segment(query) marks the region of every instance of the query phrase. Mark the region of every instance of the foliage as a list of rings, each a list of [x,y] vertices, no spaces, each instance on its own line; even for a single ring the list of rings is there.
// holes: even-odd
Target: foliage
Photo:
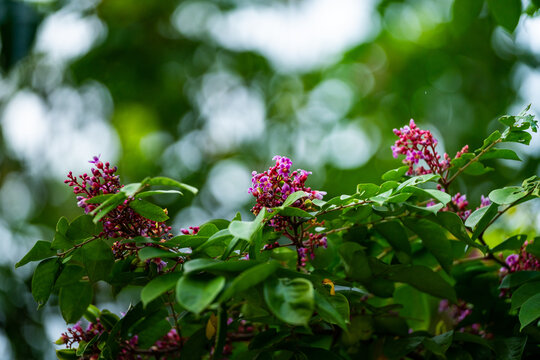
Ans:
[[[400,137],[393,148],[402,147],[405,166],[384,173],[382,184],[360,183],[355,192],[323,200],[324,193],[305,186],[309,173],[303,170],[291,171],[291,160],[277,155],[275,166],[259,174],[253,172],[254,220],[215,219],[174,236],[165,224],[167,211],[147,200],[157,195],[183,193],[162,189],[171,187],[196,193],[195,188],[165,177],[146,178],[140,183],[121,185],[114,168],[94,157],[91,177],[85,174],[77,178],[70,173],[67,182],[78,196],[78,204],[87,213],[69,221],[62,216],[57,224],[53,241],[39,241],[16,266],[39,261],[32,280],[32,295],[41,308],[54,293],[66,323],[75,323],[57,341],[68,348],[57,352],[59,359],[211,358],[250,359],[274,359],[313,358],[352,359],[363,353],[367,358],[493,358],[512,359],[539,355],[540,331],[536,322],[540,317],[538,243],[524,235],[508,234],[508,240],[492,248],[484,240],[485,231],[510,209],[540,196],[540,180],[536,175],[523,181],[521,185],[492,190],[476,210],[469,209],[465,195],[451,193],[452,182],[463,173],[479,175],[491,170],[484,162],[493,158],[514,159],[513,151],[495,147],[504,141],[528,144],[538,124],[526,111],[517,116],[505,116],[499,119],[505,130],[493,132],[474,153],[465,148],[453,158],[439,155],[432,134],[411,124],[393,132]],[[137,289],[140,300],[120,316],[91,305],[97,282],[106,282],[114,295],[129,286]],[[83,317],[89,322],[85,329],[78,321]],[[509,250],[515,253],[502,260]]]

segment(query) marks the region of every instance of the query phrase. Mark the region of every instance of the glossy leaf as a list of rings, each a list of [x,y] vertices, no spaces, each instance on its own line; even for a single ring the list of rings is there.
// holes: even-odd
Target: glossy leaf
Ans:
[[[198,189],[192,186],[182,183],[170,178],[164,177],[155,177],[151,178],[148,178],[142,181],[143,184],[162,186],[167,186],[174,187],[191,192],[191,193],[196,194],[198,193]]]
[[[223,302],[234,296],[234,295],[247,290],[252,287],[260,283],[265,280],[274,273],[277,269],[279,265],[275,262],[270,262],[257,265],[237,275],[227,288],[222,295],[218,301]]]
[[[62,315],[66,323],[74,323],[81,318],[92,301],[93,291],[89,282],[83,282],[81,281],[61,288],[59,295],[59,304]]]
[[[293,325],[307,325],[312,315],[315,308],[313,287],[310,281],[302,278],[286,279],[272,277],[264,283],[264,296],[266,304],[275,316],[284,322]]]
[[[59,262],[55,259],[47,259],[39,263],[34,272],[32,279],[32,284],[31,288],[34,299],[38,304],[38,308],[42,307],[46,303],[49,298],[60,267]]]
[[[225,278],[222,276],[194,275],[190,274],[186,274],[177,282],[176,289],[176,297],[179,304],[188,310],[196,314],[198,314],[210,305],[221,291],[225,284]]]
[[[173,289],[181,275],[181,273],[177,272],[173,272],[171,273],[167,273],[159,276],[150,281],[141,291],[141,300],[146,308],[146,305],[161,295],[166,292]]]
[[[51,249],[51,242],[41,240],[36,242],[32,248],[20,261],[16,263],[15,268],[19,267],[33,261],[38,261],[52,256],[56,254],[55,250]]]
[[[160,207],[144,200],[136,199],[128,203],[130,208],[131,208],[140,215],[148,219],[158,222],[163,222],[169,218],[164,210]]]

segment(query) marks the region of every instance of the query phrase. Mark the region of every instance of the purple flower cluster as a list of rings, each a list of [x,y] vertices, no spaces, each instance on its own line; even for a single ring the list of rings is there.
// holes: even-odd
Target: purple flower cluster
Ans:
[[[257,202],[251,211],[256,215],[261,211],[263,207],[270,208],[276,207],[282,205],[289,195],[298,191],[303,191],[308,194],[307,199],[321,199],[327,192],[311,190],[311,188],[304,185],[311,172],[300,169],[291,172],[292,161],[288,158],[280,156],[276,156],[272,159],[277,163],[262,173],[252,172],[252,187],[247,191],[255,197]],[[305,202],[306,198],[302,198],[294,203],[293,206],[306,210]]]
[[[512,254],[508,256],[505,260],[505,262],[508,266],[508,268],[501,268],[501,272],[505,275],[508,273],[511,273],[519,271],[536,271],[540,270],[540,261],[535,256],[531,254],[526,252],[526,248],[530,243],[527,241],[525,241],[518,254]]]
[[[158,222],[147,219],[137,213],[129,207],[129,203],[134,199],[128,198],[121,204],[111,211],[100,220],[103,225],[103,230],[99,237],[105,237],[131,239],[138,236],[151,237],[162,237],[168,235],[171,228],[162,222]],[[63,182],[74,188],[72,189],[77,196],[78,206],[84,209],[85,213],[88,213],[95,209],[100,204],[88,204],[87,201],[92,198],[99,195],[114,194],[118,193],[123,186],[120,182],[119,176],[115,174],[118,167],[111,167],[108,161],[104,163],[96,156],[89,162],[97,166],[91,169],[92,177],[85,173],[83,175],[75,176],[69,171],[68,179]],[[128,245],[116,242],[114,248],[116,257],[122,257],[125,253],[134,250]]]
[[[292,161],[288,158],[280,156],[276,156],[272,159],[276,161],[275,165],[262,173],[252,172],[252,187],[247,191],[256,198],[256,203],[251,211],[256,215],[265,207],[270,209],[276,207],[281,206],[292,193],[299,191],[303,191],[308,195],[296,201],[291,205],[306,211],[310,210],[311,202],[307,200],[322,199],[326,192],[314,190],[304,184],[311,172],[300,169],[291,172]],[[308,231],[310,228],[323,223],[317,223],[314,219],[303,222],[302,230],[299,234],[296,232],[299,224],[295,224],[291,217],[276,215],[266,223],[290,239],[296,247],[298,252],[298,262],[299,266],[305,266],[309,257],[313,258],[313,252],[315,248],[321,246],[326,247],[327,241],[325,234],[314,234]],[[280,245],[275,243],[266,245],[264,250],[271,249]]]
[[[444,299],[440,301],[438,312],[448,322],[450,326],[455,327],[465,320],[468,316],[472,314],[473,306],[470,304],[462,300],[458,300],[457,304],[450,304],[448,300]],[[477,335],[488,339],[493,337],[493,334],[487,332],[480,323],[473,323],[473,324],[464,326],[459,328],[458,331]]]
[[[445,172],[449,169],[451,158],[446,152],[443,157],[436,152],[437,139],[433,137],[432,133],[428,130],[423,130],[417,127],[417,126],[412,118],[409,124],[399,129],[394,129],[393,133],[400,138],[391,147],[394,158],[396,158],[400,155],[405,155],[403,163],[409,166],[408,175],[420,175],[432,173],[445,176]],[[466,145],[456,154],[455,158],[458,158],[468,151],[468,146]],[[427,167],[423,165],[417,166],[422,159]]]
[[[106,331],[98,319],[95,323],[90,322],[85,330],[81,327],[80,323],[76,323],[72,328],[68,328],[66,333],[63,333],[57,343],[66,345],[67,348],[71,348],[74,344],[79,344],[83,341],[87,343],[95,337],[100,335]],[[174,327],[168,333],[158,340],[148,349],[144,349],[144,353],[150,355],[155,351],[154,358],[164,360],[175,354],[178,356],[182,344],[187,340],[180,337]],[[147,358],[139,354],[138,343],[138,335],[134,336],[120,344],[119,354],[117,355],[117,359],[122,360],[137,360]],[[97,345],[93,345],[90,350],[91,355],[85,355],[87,359],[97,360],[101,352]]]
[[[190,227],[186,229],[187,228],[181,228],[180,230],[183,235],[195,235],[199,232],[200,228],[199,226],[190,226]]]

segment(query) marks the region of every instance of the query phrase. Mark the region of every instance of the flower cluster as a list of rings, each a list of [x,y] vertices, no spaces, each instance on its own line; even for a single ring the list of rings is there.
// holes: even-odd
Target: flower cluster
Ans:
[[[105,237],[130,239],[138,236],[149,237],[160,237],[167,236],[171,228],[162,222],[158,222],[147,219],[135,212],[129,205],[133,198],[128,198],[100,220],[103,225],[103,231],[98,236]],[[95,165],[91,170],[92,177],[85,173],[83,175],[75,176],[69,171],[68,179],[63,182],[74,188],[72,189],[77,196],[78,206],[84,209],[85,213],[89,213],[97,208],[100,204],[91,204],[87,201],[99,195],[115,194],[122,190],[123,185],[120,182],[119,176],[115,174],[118,167],[111,167],[108,161],[104,163],[96,156],[89,162]],[[117,257],[122,257],[124,253],[134,251],[128,244],[117,242],[113,248],[114,252]]]
[[[508,268],[501,268],[502,275],[519,271],[536,271],[540,270],[540,261],[533,255],[527,252],[526,253],[526,248],[530,243],[526,240],[523,245],[520,249],[518,254],[512,254],[508,256],[505,260],[505,262],[508,266]]]
[[[199,226],[190,226],[186,229],[187,228],[181,228],[180,231],[183,235],[195,235],[199,232],[200,228]]]
[[[148,349],[141,350],[137,347],[138,343],[138,336],[136,335],[121,343],[117,359],[122,360],[137,360],[145,358],[141,354],[150,354],[155,353],[156,359],[168,359],[170,355],[177,354],[178,356],[181,345],[187,340],[180,337],[174,327],[168,333],[158,340]],[[56,343],[59,345],[66,345],[67,348],[72,348],[73,344],[84,342],[88,343],[95,337],[100,335],[106,331],[98,319],[94,322],[90,322],[85,331],[81,326],[79,322],[75,324],[72,328],[68,328],[66,333],[63,333],[60,338]],[[101,350],[96,345],[85,351],[92,353],[88,358],[98,360]]]
[[[276,207],[281,206],[290,195],[298,191],[304,191],[307,195],[291,205],[306,211],[310,210],[310,201],[316,199],[322,199],[326,192],[314,190],[304,184],[311,172],[300,169],[291,172],[292,161],[288,158],[280,156],[276,156],[272,159],[276,161],[275,165],[262,173],[252,172],[252,187],[247,191],[256,198],[256,203],[251,211],[256,215],[265,207],[270,209]],[[305,267],[309,254],[313,259],[313,252],[315,248],[321,246],[326,247],[326,236],[323,234],[314,234],[307,231],[310,228],[321,224],[312,219],[304,222],[304,226],[300,234],[295,233],[299,224],[293,223],[294,220],[287,216],[275,215],[266,223],[277,231],[282,231],[284,235],[292,240],[298,251],[298,264]],[[275,243],[265,246],[265,250],[280,246]]]
[[[429,130],[423,130],[417,127],[413,119],[411,119],[409,125],[401,128],[393,130],[394,134],[400,138],[391,147],[394,158],[396,158],[400,155],[405,155],[403,163],[409,166],[408,175],[420,175],[432,173],[446,176],[445,172],[449,169],[451,160],[450,156],[446,153],[442,156],[436,152],[436,147],[438,142]],[[455,158],[461,157],[464,153],[468,152],[468,146],[466,145],[456,154]],[[423,165],[418,166],[421,159],[424,162],[426,167]]]
[[[438,312],[447,322],[448,320],[450,326],[455,327],[465,320],[468,316],[472,314],[473,306],[470,304],[460,299],[456,304],[451,304],[447,299],[440,300]],[[493,337],[493,334],[487,332],[480,323],[475,323],[463,326],[458,329],[459,332],[474,334],[488,339]]]

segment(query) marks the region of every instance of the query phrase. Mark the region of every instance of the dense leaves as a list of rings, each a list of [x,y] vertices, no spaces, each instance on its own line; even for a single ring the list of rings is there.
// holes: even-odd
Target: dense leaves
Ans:
[[[526,352],[537,355],[540,281],[540,246],[526,234],[510,234],[496,245],[486,241],[487,230],[511,208],[539,197],[539,178],[531,176],[520,185],[493,189],[477,209],[470,208],[467,198],[450,187],[456,176],[465,173],[479,175],[489,168],[481,163],[492,158],[515,159],[513,153],[496,149],[498,142],[528,138],[520,133],[536,126],[535,120],[525,115],[500,119],[507,129],[493,133],[475,153],[468,153],[467,146],[451,160],[446,153],[442,161],[435,149],[436,142],[429,131],[419,129],[414,123],[394,132],[400,137],[393,150],[406,157],[404,166],[383,174],[383,184],[359,183],[354,194],[323,200],[324,192],[305,187],[309,172],[303,170],[291,171],[292,160],[276,155],[276,165],[262,173],[254,173],[251,193],[256,199],[255,218],[243,220],[238,216],[230,220],[219,219],[185,229],[177,237],[165,223],[167,211],[151,202],[153,195],[183,195],[179,190],[148,190],[147,186],[168,186],[196,193],[193,187],[160,176],[120,187],[117,178],[77,192],[86,191],[79,205],[89,213],[71,220],[59,219],[53,242],[39,240],[17,266],[40,260],[32,279],[32,294],[40,307],[53,295],[58,297],[58,305],[66,323],[77,323],[57,340],[69,348],[58,352],[58,358],[82,358],[97,355],[104,359],[128,359],[132,356],[171,358],[280,358],[321,358],[352,359],[365,352],[372,358],[487,358],[496,353],[507,359],[519,358]],[[136,292],[136,301],[122,317],[93,306],[95,288],[105,282],[116,295],[126,288]],[[414,149],[428,142],[432,148],[420,155]],[[89,323],[85,331],[78,322],[83,316]],[[430,167],[426,169],[416,161],[422,157]],[[70,173],[70,186],[77,185]],[[479,298],[476,288],[486,291]],[[92,163],[102,166],[96,157]]]

